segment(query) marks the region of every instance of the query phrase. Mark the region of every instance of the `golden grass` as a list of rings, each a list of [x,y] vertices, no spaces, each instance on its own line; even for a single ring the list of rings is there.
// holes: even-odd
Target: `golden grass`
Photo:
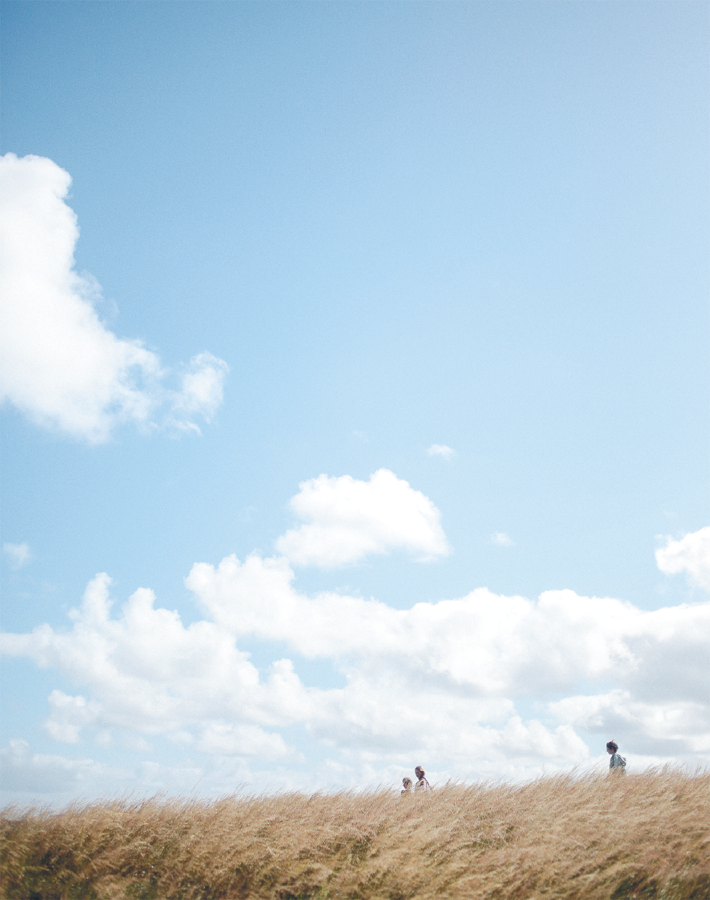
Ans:
[[[154,799],[104,802],[53,812],[43,809],[6,808],[0,816],[2,897],[28,900],[76,898],[131,898],[137,900],[236,898],[291,900],[298,898],[490,898],[494,900],[533,900],[539,898],[710,900],[710,772],[693,775],[665,770],[636,775],[546,778],[523,786],[444,786],[431,795],[402,797],[389,792],[231,797],[216,801]]]

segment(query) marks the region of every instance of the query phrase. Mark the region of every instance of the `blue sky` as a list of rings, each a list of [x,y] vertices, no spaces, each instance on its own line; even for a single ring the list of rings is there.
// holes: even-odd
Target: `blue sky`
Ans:
[[[438,778],[527,777],[558,767],[601,764],[604,741],[614,736],[639,767],[668,759],[706,765],[710,751],[707,660],[709,646],[708,415],[709,164],[708,5],[701,3],[4,3],[2,11],[2,140],[8,297],[2,419],[3,677],[1,734],[5,797],[50,799],[132,788],[220,792],[236,785],[306,788],[396,781],[419,762]],[[137,599],[131,614],[121,610],[140,587],[155,591],[154,615]],[[108,617],[95,619],[107,590],[115,602]]]

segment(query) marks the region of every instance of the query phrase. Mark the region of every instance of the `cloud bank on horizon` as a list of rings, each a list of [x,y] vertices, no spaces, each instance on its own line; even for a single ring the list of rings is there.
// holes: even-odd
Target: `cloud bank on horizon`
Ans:
[[[228,364],[208,352],[197,353],[185,368],[178,387],[170,388],[166,385],[167,374],[158,355],[136,340],[120,339],[102,323],[93,306],[101,291],[94,279],[75,271],[74,251],[79,235],[77,216],[66,202],[71,182],[71,176],[49,158],[8,153],[0,158],[0,264],[4,295],[0,323],[0,403],[8,402],[37,424],[95,444],[106,441],[118,424],[130,422],[147,429],[160,425],[200,433],[194,417],[209,421],[221,404]]]
[[[103,572],[90,581],[68,631],[44,624],[24,634],[1,634],[0,650],[11,657],[24,657],[80,687],[81,694],[52,689],[45,729],[55,741],[76,745],[91,738],[101,746],[115,741],[148,752],[152,740],[164,739],[187,752],[207,755],[213,775],[262,783],[305,786],[283,768],[304,759],[293,742],[294,729],[302,729],[326,756],[321,773],[337,783],[388,778],[415,757],[440,773],[464,778],[478,759],[477,776],[519,777],[590,762],[586,734],[623,735],[636,749],[636,764],[675,759],[707,765],[710,761],[710,705],[706,652],[710,637],[710,600],[646,611],[619,599],[581,596],[571,590],[546,591],[536,600],[478,589],[462,597],[396,609],[383,602],[340,592],[300,593],[291,563],[316,566],[351,563],[391,549],[432,553],[448,549],[435,504],[384,468],[365,481],[324,476],[302,483],[290,506],[310,523],[276,540],[277,556],[226,557],[217,565],[196,562],[185,581],[204,617],[185,626],[177,612],[158,606],[153,591],[140,587],[114,615],[109,576]],[[109,773],[91,761],[33,755],[27,743],[17,740],[0,752],[11,785],[60,783],[61,778],[127,778],[126,773]],[[710,527],[677,540],[669,538],[659,554],[660,569],[700,582],[710,563]],[[342,682],[334,687],[314,687],[298,672],[302,660],[319,660],[331,664]],[[255,640],[272,649],[267,670],[260,670],[246,648]],[[169,780],[207,777],[191,756]],[[416,512],[421,516],[408,531],[403,523]]]

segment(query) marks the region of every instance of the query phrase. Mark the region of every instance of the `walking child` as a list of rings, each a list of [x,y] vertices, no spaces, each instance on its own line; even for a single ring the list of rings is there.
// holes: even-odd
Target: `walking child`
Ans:
[[[417,778],[417,781],[414,787],[414,792],[429,792],[433,790],[425,776],[425,770],[420,766],[415,767],[415,774]]]
[[[618,753],[618,745],[614,740],[607,742],[606,747],[607,753],[611,755],[609,767],[610,771],[613,771],[625,773],[626,759]]]

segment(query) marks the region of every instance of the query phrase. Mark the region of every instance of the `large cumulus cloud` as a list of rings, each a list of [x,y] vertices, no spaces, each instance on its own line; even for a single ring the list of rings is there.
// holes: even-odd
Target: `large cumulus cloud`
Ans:
[[[77,216],[66,202],[72,178],[50,159],[34,156],[19,158],[10,152],[0,159],[0,269],[4,286],[0,318],[0,401],[8,402],[38,424],[93,443],[105,441],[119,422],[131,422],[147,428],[166,423],[181,430],[199,431],[195,418],[209,419],[221,403],[227,364],[208,352],[196,354],[171,388],[159,356],[137,340],[120,339],[102,323],[93,304],[101,292],[95,280],[74,270],[74,250],[79,234]]]
[[[55,741],[76,745],[92,735],[97,742],[117,740],[148,748],[147,740],[164,739],[193,753],[255,769],[321,759],[320,773],[309,787],[387,775],[415,759],[459,777],[517,777],[590,762],[589,741],[624,736],[624,748],[639,764],[675,758],[702,764],[710,762],[710,696],[707,661],[710,644],[710,601],[646,610],[614,597],[584,597],[571,590],[545,591],[537,599],[500,595],[480,587],[461,597],[396,609],[384,602],[338,592],[302,593],[289,557],[252,555],[241,561],[232,554],[218,564],[196,563],[185,580],[203,617],[186,626],[177,612],[158,605],[152,590],[140,588],[116,611],[107,574],[92,578],[67,630],[41,625],[29,633],[0,635],[1,651],[59,671],[78,691],[51,690],[46,730]],[[325,516],[337,513],[372,537],[368,552],[379,552],[378,539],[396,519],[384,505],[362,501],[370,495],[358,488],[378,482],[341,481],[324,477],[305,483],[325,492]],[[337,672],[335,683],[309,677],[315,660]],[[394,494],[410,503],[412,488],[387,472]],[[420,494],[413,498],[418,508],[431,512],[432,502]],[[313,524],[323,522],[316,502],[309,501]],[[258,647],[262,666],[257,666],[249,653]],[[29,758],[25,749],[7,758]]]
[[[298,724],[334,763],[379,760],[384,767],[416,757],[441,770],[500,775],[534,771],[551,762],[566,767],[589,759],[585,734],[625,735],[626,750],[647,759],[679,758],[704,763],[710,758],[710,698],[706,664],[710,638],[710,602],[645,611],[618,599],[583,597],[571,591],[546,591],[537,600],[497,595],[481,588],[464,597],[396,610],[381,602],[331,592],[308,596],[295,590],[293,570],[285,559],[252,556],[242,562],[229,556],[218,565],[196,564],[186,580],[206,618],[185,626],[176,612],[156,606],[152,592],[140,588],[114,616],[106,574],[92,580],[67,632],[44,625],[27,634],[2,635],[3,652],[54,668],[82,688],[79,694],[52,691],[46,728],[57,741],[76,742],[91,731],[167,737],[177,743],[215,757],[258,758],[259,763],[294,758],[287,731]],[[299,677],[299,658],[330,660],[342,675],[342,686],[322,688]],[[254,639],[288,650],[261,674],[241,646]]]

